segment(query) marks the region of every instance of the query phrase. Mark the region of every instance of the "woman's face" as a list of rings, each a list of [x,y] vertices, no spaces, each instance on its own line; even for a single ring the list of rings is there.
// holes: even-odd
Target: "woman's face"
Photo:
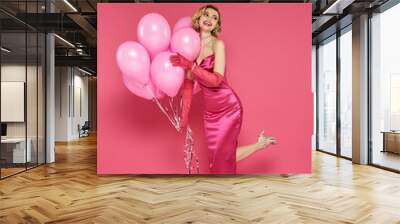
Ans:
[[[217,11],[211,8],[207,8],[201,16],[199,20],[199,22],[200,30],[210,32],[215,29],[219,20],[219,16]]]

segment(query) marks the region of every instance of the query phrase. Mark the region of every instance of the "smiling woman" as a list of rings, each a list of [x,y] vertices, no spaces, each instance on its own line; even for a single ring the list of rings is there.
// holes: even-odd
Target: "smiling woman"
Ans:
[[[260,173],[306,173],[311,171],[311,159],[312,105],[310,66],[311,38],[309,34],[311,17],[309,4],[224,4],[216,3],[212,5],[195,4],[98,4],[98,42],[103,44],[98,45],[99,119],[100,124],[98,148],[98,174],[119,173],[188,173],[182,158],[182,133],[186,133],[184,129],[190,125],[193,135],[195,152],[199,162],[199,173],[209,174]],[[186,28],[181,30],[172,29],[171,36],[173,41],[182,31],[192,30],[199,39],[199,52],[193,57],[182,51],[175,51],[172,43],[171,50],[180,54],[171,53],[166,64],[173,64],[182,80],[175,93],[179,92],[180,86],[183,102],[182,114],[176,116],[183,130],[177,134],[170,126],[163,125],[168,119],[160,115],[158,110],[130,92],[124,83],[121,70],[112,53],[118,51],[120,45],[128,41],[142,41],[132,32],[139,28],[143,18],[154,13],[162,16],[168,23],[170,27],[180,23],[185,17]],[[161,100],[168,104],[169,97],[180,97],[171,93],[158,82],[159,77],[175,79],[178,75],[171,75],[151,70],[148,75],[153,83],[168,96]],[[151,68],[156,67],[159,58],[150,56]],[[192,98],[195,84],[201,92]]]
[[[220,14],[219,9],[213,5],[206,5],[204,6],[199,8],[197,12],[193,15],[192,19],[193,27],[197,32],[200,32],[200,24],[206,25],[213,36],[217,36],[221,31],[221,24],[222,22]],[[210,20],[208,20],[204,19],[206,18],[211,18],[212,21],[216,22],[215,26]]]
[[[192,62],[180,55],[170,57],[174,66],[182,66],[187,72],[187,79],[184,83],[183,91],[183,108],[181,116],[182,124],[182,128],[186,128],[193,89],[193,78],[197,81],[202,90],[204,106],[203,118],[204,120],[204,130],[207,142],[210,172],[217,174],[236,174],[236,162],[244,159],[259,150],[276,143],[275,138],[265,136],[263,131],[259,134],[257,142],[244,146],[238,146],[238,139],[242,125],[243,115],[243,106],[238,96],[227,82],[225,75],[225,49],[224,42],[216,36],[221,30],[221,15],[217,7],[210,5],[200,7],[193,17],[193,27],[200,33],[201,41],[201,49],[195,64]]]

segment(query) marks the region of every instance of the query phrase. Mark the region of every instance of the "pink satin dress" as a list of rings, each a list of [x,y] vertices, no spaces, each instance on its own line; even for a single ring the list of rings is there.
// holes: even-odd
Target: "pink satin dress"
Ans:
[[[202,91],[204,106],[204,128],[208,146],[209,158],[210,172],[216,174],[232,174],[236,173],[236,152],[238,145],[238,137],[241,129],[243,113],[241,101],[237,95],[229,85],[226,80],[226,75],[224,75],[224,79],[218,87],[207,87],[199,78],[197,81]],[[199,65],[203,68],[213,73],[214,63],[214,55],[212,54],[203,59]]]

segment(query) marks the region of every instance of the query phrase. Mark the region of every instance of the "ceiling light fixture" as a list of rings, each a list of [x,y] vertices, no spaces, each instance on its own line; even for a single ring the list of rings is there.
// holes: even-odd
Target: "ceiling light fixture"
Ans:
[[[68,0],[64,0],[64,3],[68,5],[74,12],[78,12],[78,11]]]
[[[65,43],[73,48],[75,48],[75,45],[74,45],[70,42],[60,36],[56,34],[53,35]]]
[[[78,71],[79,70],[84,73],[90,76],[94,75],[93,74],[85,70],[78,67]]]
[[[10,53],[12,51],[6,48],[2,47],[1,46],[1,51],[3,51],[7,53]]]
[[[342,14],[344,9],[353,3],[356,0],[337,0],[327,8],[322,14]]]

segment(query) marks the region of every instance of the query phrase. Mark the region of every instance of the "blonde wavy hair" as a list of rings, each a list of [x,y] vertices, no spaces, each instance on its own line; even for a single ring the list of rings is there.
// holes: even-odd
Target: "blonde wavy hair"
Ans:
[[[215,10],[218,14],[218,21],[215,28],[211,32],[212,35],[216,37],[218,36],[218,35],[221,31],[221,17],[219,9],[216,6],[212,5],[206,5],[201,7],[197,10],[197,11],[192,17],[192,23],[193,29],[194,29],[198,32],[200,32],[200,26],[199,22],[200,18],[204,13],[207,9],[211,9]]]

